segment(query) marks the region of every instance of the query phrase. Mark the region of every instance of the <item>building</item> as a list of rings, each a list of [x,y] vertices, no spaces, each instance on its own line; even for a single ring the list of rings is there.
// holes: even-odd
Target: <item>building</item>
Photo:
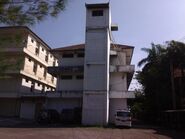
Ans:
[[[132,78],[134,71],[134,65],[130,65],[134,47],[125,45],[116,44],[112,42],[111,32],[118,29],[118,27],[111,24],[111,19],[110,12],[109,3],[105,3],[101,4],[86,4],[86,27],[85,44],[81,44],[72,46],[53,49],[52,52],[58,59],[59,67],[49,67],[48,72],[57,77],[57,84],[56,93],[52,94],[50,99],[48,99],[46,107],[56,109],[61,112],[64,109],[72,109],[77,108],[82,109],[82,124],[87,125],[106,125],[109,123],[114,123],[114,114],[117,109],[127,109],[127,98],[134,98],[133,92],[128,92],[128,87]]]
[[[51,48],[40,38],[33,32],[27,27],[18,26],[16,27],[0,27],[0,54],[1,64],[5,62],[5,68],[7,65],[7,69],[3,73],[0,78],[0,116],[16,116],[21,118],[32,119],[37,115],[39,111],[45,103],[46,99],[45,91],[54,91],[56,87],[56,78],[47,72],[47,66],[57,66],[57,59],[50,52]]]

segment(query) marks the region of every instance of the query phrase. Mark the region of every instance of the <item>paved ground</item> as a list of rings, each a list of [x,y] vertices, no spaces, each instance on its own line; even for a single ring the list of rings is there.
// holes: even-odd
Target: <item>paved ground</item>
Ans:
[[[0,117],[0,139],[185,139],[185,131],[184,133],[179,131],[171,130],[167,130],[154,127],[143,126],[139,126],[128,129],[123,128],[123,129],[116,128],[90,127],[55,127],[57,126],[49,127],[37,127],[39,126],[30,121],[11,118],[4,118]]]
[[[28,128],[0,128],[0,139],[185,139],[185,134],[181,132],[163,130],[147,129],[136,128],[128,129],[105,128],[97,127],[85,127],[57,128],[30,128],[26,127]]]

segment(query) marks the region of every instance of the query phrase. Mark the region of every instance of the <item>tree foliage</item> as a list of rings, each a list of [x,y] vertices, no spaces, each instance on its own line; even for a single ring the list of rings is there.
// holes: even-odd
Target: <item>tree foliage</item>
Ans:
[[[148,55],[147,57],[141,60],[138,64],[138,66],[142,66],[143,65],[142,71],[138,71],[136,77],[139,83],[143,86],[144,96],[145,98],[143,103],[144,107],[143,107],[145,114],[145,118],[149,118],[149,120],[156,120],[157,117],[160,112],[165,110],[172,109],[173,100],[172,89],[172,85],[171,78],[174,82],[175,86],[175,94],[176,98],[177,108],[182,108],[183,104],[182,103],[183,98],[184,100],[184,96],[183,91],[185,91],[183,85],[185,83],[184,80],[185,58],[185,44],[180,42],[174,41],[171,41],[167,42],[163,45],[157,44],[159,45],[152,44],[151,48],[142,48],[142,50],[146,52]],[[180,76],[176,77],[174,72],[170,70],[170,64],[172,64],[174,71],[177,69],[181,70]],[[180,80],[181,81],[181,85],[179,85]],[[172,74],[170,73],[173,72]]]
[[[67,1],[63,0],[0,0],[0,22],[1,24],[14,25],[32,25],[36,23],[37,22],[44,20],[47,16],[56,17],[63,9],[64,11],[65,3]]]

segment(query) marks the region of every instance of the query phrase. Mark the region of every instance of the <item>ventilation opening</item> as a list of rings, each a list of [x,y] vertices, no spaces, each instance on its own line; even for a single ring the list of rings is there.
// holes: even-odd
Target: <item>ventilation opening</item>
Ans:
[[[95,10],[93,11],[92,12],[92,16],[103,16],[103,10]]]

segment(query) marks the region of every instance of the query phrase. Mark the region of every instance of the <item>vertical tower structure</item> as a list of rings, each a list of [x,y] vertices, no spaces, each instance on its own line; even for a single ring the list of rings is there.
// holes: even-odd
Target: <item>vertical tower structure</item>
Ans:
[[[86,20],[85,51],[84,74],[84,84],[83,101],[82,120],[82,124],[87,125],[106,125],[108,122],[109,116],[108,118],[109,112],[109,66],[110,44],[110,36],[111,22],[110,16],[109,3],[104,3],[102,4],[86,4]]]

